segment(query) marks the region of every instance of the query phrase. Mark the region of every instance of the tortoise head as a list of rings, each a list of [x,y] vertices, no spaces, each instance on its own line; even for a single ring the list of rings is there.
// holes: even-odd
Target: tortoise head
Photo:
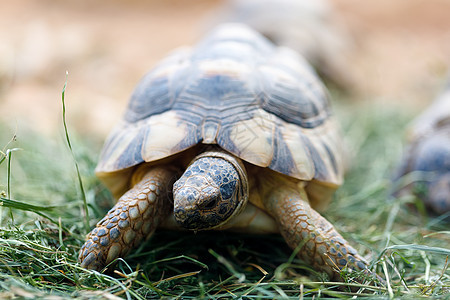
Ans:
[[[195,157],[179,180],[175,182],[173,186],[174,208],[174,215],[177,222],[185,228],[193,230],[204,230],[219,227],[225,224],[234,216],[238,214],[245,206],[248,200],[248,188],[247,177],[245,169],[240,161],[231,155],[220,151],[207,151]]]
[[[440,215],[450,211],[450,136],[448,132],[450,128],[448,127],[444,130],[438,130],[432,135],[422,138],[418,143],[415,155],[412,162],[412,170],[420,172],[423,178],[414,184],[416,195],[423,200],[428,207],[436,213]]]

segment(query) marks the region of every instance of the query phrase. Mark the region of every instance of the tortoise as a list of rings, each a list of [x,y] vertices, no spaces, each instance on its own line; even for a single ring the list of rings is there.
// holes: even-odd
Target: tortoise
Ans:
[[[350,270],[367,270],[367,263],[319,212],[327,206],[334,192],[343,181],[343,158],[340,132],[331,111],[328,92],[308,63],[293,50],[273,45],[270,41],[246,25],[230,23],[219,26],[193,48],[183,48],[171,54],[144,77],[133,91],[126,113],[107,138],[95,172],[118,199],[117,203],[87,236],[87,240],[80,250],[79,259],[83,268],[100,270],[119,257],[124,257],[152,234],[157,227],[196,231],[203,230],[235,230],[254,233],[281,233],[290,247],[295,248],[302,244],[299,257],[319,271],[325,272],[334,278],[339,278],[339,272],[346,267]]]
[[[297,51],[311,63],[322,77],[340,88],[348,90],[352,89],[355,80],[349,69],[352,58],[350,53],[354,50],[356,46],[350,33],[343,23],[338,13],[330,1],[324,0],[311,1],[307,0],[228,0],[216,11],[212,13],[209,24],[214,24],[226,22],[236,22],[245,23],[262,34],[277,45],[289,47]]]
[[[448,83],[442,94],[436,98],[432,104],[414,120],[410,126],[408,134],[408,144],[402,161],[397,171],[396,178],[397,181],[405,175],[410,174],[414,176],[412,183],[407,185],[394,195],[401,196],[408,194],[414,194],[423,201],[428,209],[432,214],[441,215],[450,212],[450,83]]]

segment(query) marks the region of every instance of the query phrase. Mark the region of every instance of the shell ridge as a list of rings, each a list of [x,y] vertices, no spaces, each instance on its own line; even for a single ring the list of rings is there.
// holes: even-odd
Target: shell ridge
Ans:
[[[151,162],[180,152],[200,143],[211,144],[216,143],[225,150],[257,166],[266,167],[301,180],[337,181],[341,174],[340,149],[336,140],[336,129],[329,125],[331,114],[329,98],[325,88],[305,60],[288,49],[277,48],[255,32],[248,30],[244,32],[232,31],[228,32],[223,28],[211,35],[188,52],[172,56],[143,78],[134,92],[122,125],[115,130],[105,144],[98,167],[107,172],[113,172],[142,161]]]

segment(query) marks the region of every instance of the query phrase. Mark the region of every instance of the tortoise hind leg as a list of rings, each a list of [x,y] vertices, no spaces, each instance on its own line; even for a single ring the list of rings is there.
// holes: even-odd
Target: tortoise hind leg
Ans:
[[[354,270],[367,270],[367,263],[347,241],[339,234],[330,222],[329,222],[310,206],[305,192],[297,189],[295,185],[291,186],[285,183],[284,185],[280,182],[272,188],[270,192],[263,201],[276,220],[283,236],[290,247],[294,249],[301,246],[298,256],[317,270],[328,273],[333,279],[340,280],[339,272],[345,267]]]
[[[153,167],[146,172],[140,181],[136,184],[119,199],[117,203],[87,236],[87,240],[80,250],[79,259],[82,267],[90,269],[100,270],[116,258],[126,256],[131,250],[139,245],[144,238],[149,238],[159,224],[170,214],[173,204],[169,197],[177,172],[168,167]]]

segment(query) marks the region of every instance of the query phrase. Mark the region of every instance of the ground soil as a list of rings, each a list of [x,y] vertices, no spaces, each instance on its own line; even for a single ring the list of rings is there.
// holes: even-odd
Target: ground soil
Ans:
[[[179,46],[191,44],[198,40],[208,29],[207,21],[221,2],[217,0],[88,1],[84,0],[57,1],[53,0],[4,1],[0,13],[0,119],[20,132],[21,128],[27,126],[45,133],[53,133],[61,129],[61,92],[68,70],[68,84],[66,96],[69,125],[76,128],[78,132],[103,139],[124,110],[130,93],[140,77],[170,51]],[[381,0],[377,1],[333,0],[337,15],[351,34],[354,44],[351,64],[348,69],[356,79],[350,97],[355,101],[379,101],[387,105],[394,102],[412,106],[423,107],[438,93],[444,82],[450,60],[450,17],[450,0]]]

